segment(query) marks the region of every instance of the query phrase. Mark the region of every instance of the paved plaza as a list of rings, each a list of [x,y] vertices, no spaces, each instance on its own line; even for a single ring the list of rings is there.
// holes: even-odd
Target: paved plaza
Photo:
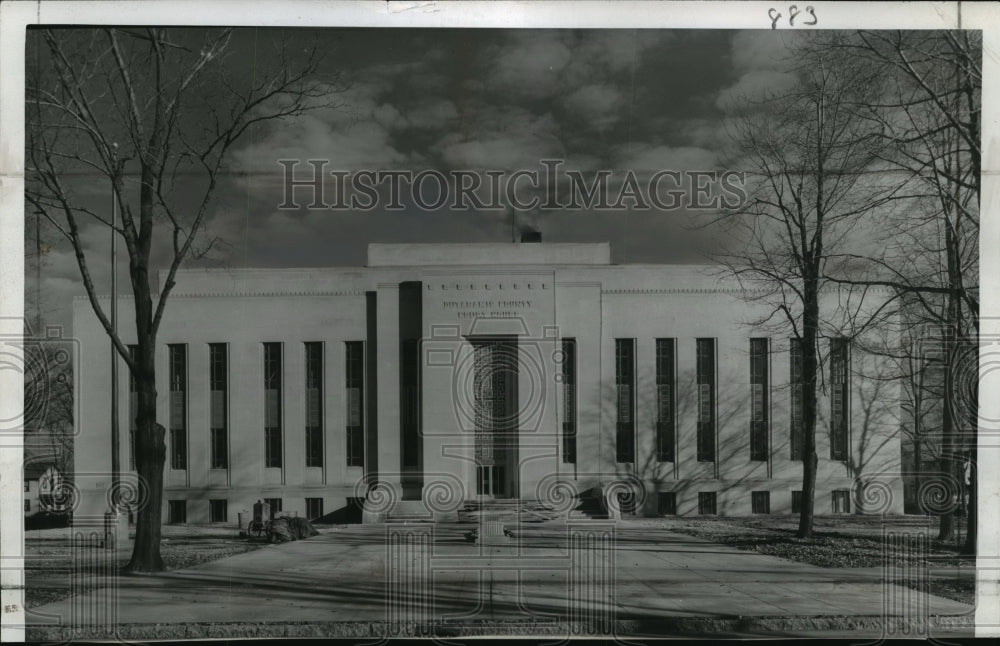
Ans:
[[[520,525],[510,543],[489,546],[466,542],[464,535],[474,524],[351,525],[328,530],[312,539],[274,546],[190,568],[161,574],[119,577],[116,595],[106,588],[34,609],[34,636],[52,636],[67,624],[108,622],[113,616],[122,637],[153,637],[339,634],[346,635],[380,634],[381,630],[421,631],[433,626],[436,633],[502,632],[540,635],[572,630],[600,633],[667,634],[706,632],[788,634],[834,634],[845,625],[878,635],[883,615],[907,616],[913,629],[943,630],[942,625],[969,626],[972,606],[884,583],[881,570],[840,570],[813,566],[727,547],[659,529],[590,520],[582,523],[550,522]],[[102,609],[114,595],[118,598],[112,616]]]

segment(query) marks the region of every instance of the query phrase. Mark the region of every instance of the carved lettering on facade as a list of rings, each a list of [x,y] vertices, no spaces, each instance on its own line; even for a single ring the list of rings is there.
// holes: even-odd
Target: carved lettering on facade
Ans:
[[[519,317],[524,310],[532,308],[532,301],[528,299],[515,300],[498,299],[494,300],[446,300],[442,302],[442,309],[456,312],[459,319],[492,318],[512,318]]]

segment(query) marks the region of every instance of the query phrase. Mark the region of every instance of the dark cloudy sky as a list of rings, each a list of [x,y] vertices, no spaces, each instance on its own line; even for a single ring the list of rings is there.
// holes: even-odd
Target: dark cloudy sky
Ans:
[[[204,265],[265,267],[363,265],[368,242],[413,242],[510,241],[510,212],[405,209],[401,211],[340,212],[323,209],[278,210],[283,195],[279,159],[328,159],[330,170],[401,169],[541,170],[540,159],[565,159],[565,168],[585,171],[722,170],[720,158],[726,147],[725,107],[737,95],[788,85],[787,31],[645,30],[325,29],[287,32],[295,43],[318,43],[325,54],[320,76],[340,74],[348,87],[337,96],[342,108],[318,110],[246,136],[230,156],[233,173],[220,185],[207,228],[226,242]],[[707,216],[678,211],[565,212],[519,213],[520,222],[538,228],[547,242],[610,241],[615,262],[702,262],[710,254],[720,232],[692,227]],[[70,299],[83,293],[70,247],[53,238],[42,262],[43,311],[50,322],[68,324]],[[275,39],[277,32],[245,30],[234,39],[230,64],[248,74],[263,67],[261,38]],[[99,290],[108,291],[107,229],[92,225],[84,230]],[[34,288],[34,259],[30,257],[25,269],[30,302]],[[88,189],[100,200],[101,186],[98,181]]]

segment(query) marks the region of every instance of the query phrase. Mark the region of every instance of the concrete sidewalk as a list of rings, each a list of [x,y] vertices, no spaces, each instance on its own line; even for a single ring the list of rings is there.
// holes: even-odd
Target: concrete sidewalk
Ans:
[[[971,631],[972,606],[882,582],[881,571],[822,568],[726,547],[658,529],[596,521],[594,525],[579,524],[572,538],[566,525],[556,522],[520,526],[510,544],[490,547],[464,542],[463,534],[471,525],[410,525],[394,543],[387,541],[387,531],[398,531],[400,526],[355,525],[333,530],[308,540],[270,547],[185,570],[153,575],[118,577],[117,586],[32,609],[28,638],[45,639],[68,634],[58,626],[94,624],[93,633],[101,633],[101,624],[120,624],[119,637],[295,635],[327,634],[354,635],[378,634],[387,625],[419,630],[433,624],[437,633],[490,633],[551,634],[582,627],[600,634],[672,634],[703,631],[743,634],[836,634],[839,627],[851,625],[875,635],[882,631],[885,616],[896,617],[913,629],[941,630],[946,623]],[[262,627],[284,625],[283,633]]]

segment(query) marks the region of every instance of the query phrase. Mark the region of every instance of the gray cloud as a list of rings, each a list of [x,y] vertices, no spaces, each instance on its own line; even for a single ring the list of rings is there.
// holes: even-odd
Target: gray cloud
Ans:
[[[203,237],[223,241],[208,258],[193,260],[188,265],[315,266],[363,263],[366,242],[509,240],[509,212],[420,211],[347,213],[324,210],[279,211],[283,179],[277,159],[328,159],[330,169],[540,169],[540,159],[562,158],[567,169],[693,170],[713,168],[725,138],[721,108],[737,93],[781,85],[787,78],[780,57],[789,36],[769,32],[735,33],[731,37],[708,31],[675,32],[655,30],[324,30],[319,41],[331,44],[325,73],[342,72],[344,89],[336,95],[341,107],[321,110],[248,133],[229,161],[234,173],[221,183]],[[714,243],[713,235],[689,227],[699,217],[684,213],[594,214],[550,213],[517,215],[542,229],[548,241],[612,241],[616,261],[698,262]],[[57,247],[44,259],[44,288],[53,307],[82,291],[74,261],[66,248]],[[107,291],[106,228],[86,223],[84,232],[100,291]],[[165,239],[154,255],[161,267],[170,247]],[[90,182],[80,186],[100,200],[104,191]]]

